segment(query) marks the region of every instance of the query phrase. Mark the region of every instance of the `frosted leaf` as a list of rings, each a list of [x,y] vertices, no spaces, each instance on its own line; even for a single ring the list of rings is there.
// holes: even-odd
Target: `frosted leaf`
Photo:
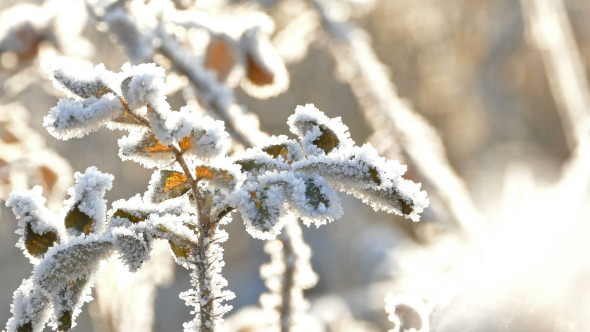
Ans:
[[[147,167],[164,167],[172,163],[175,159],[175,155],[168,145],[169,143],[182,154],[192,159],[209,160],[227,152],[228,135],[224,128],[223,122],[215,120],[209,117],[203,117],[195,113],[191,113],[187,107],[183,107],[179,112],[168,111],[166,118],[159,118],[160,128],[165,134],[169,142],[167,143],[158,140],[157,135],[147,130],[133,132],[119,140],[120,156],[124,159],[130,159],[138,162]]]
[[[355,144],[350,138],[348,129],[341,121],[340,117],[330,119],[311,104],[303,106],[297,106],[295,113],[288,118],[288,123],[290,130],[300,138],[305,153],[309,155],[321,155],[328,154],[334,151],[350,149]]]
[[[56,292],[52,294],[52,298],[54,310],[54,314],[53,325],[57,325],[58,330],[63,331],[68,331],[76,325],[75,321],[76,317],[80,314],[82,305],[92,299],[90,295],[91,291],[91,283],[86,279],[78,279],[76,280],[64,285]]]
[[[136,130],[118,140],[119,150],[119,155],[122,160],[132,160],[137,162],[147,168],[156,168],[168,167],[174,163],[174,154],[167,146],[158,141],[153,133],[148,130]]]
[[[240,40],[241,47],[245,54],[245,70],[247,80],[242,80],[242,88],[250,95],[257,98],[264,99],[276,96],[286,91],[289,85],[289,75],[284,63],[277,53],[275,49],[271,44],[267,34],[263,32],[259,25],[245,31]]]
[[[162,239],[168,240],[173,254],[176,261],[181,265],[188,268],[188,260],[191,259],[198,242],[197,231],[198,217],[184,213],[180,215],[160,214],[161,215],[154,214],[150,215],[148,223],[153,226],[153,236]]]
[[[8,321],[6,326],[7,332],[26,331],[41,332],[50,318],[51,312],[51,304],[48,298],[39,288],[35,287],[34,281],[30,278],[24,280],[17,290],[13,293],[13,303],[10,305],[12,316]]]
[[[112,252],[113,244],[110,236],[98,236],[93,233],[85,237],[73,238],[65,244],[60,244],[49,249],[45,257],[35,268],[33,272],[33,279],[36,285],[40,287],[49,294],[53,294],[65,284],[69,283],[78,279],[88,279],[97,271],[101,260],[107,258]]]
[[[152,176],[149,184],[148,191],[144,194],[149,201],[157,203],[186,194],[190,189],[190,185],[186,176],[181,172],[166,170],[156,170]]]
[[[317,175],[313,175],[308,178],[303,179],[304,187],[300,185],[294,186],[291,198],[290,204],[297,208],[297,214],[302,217],[302,221],[308,226],[313,222],[317,227],[338,218],[342,215],[342,209],[340,204],[340,200],[336,192],[326,180]]]
[[[148,260],[152,245],[152,241],[151,238],[141,233],[138,233],[126,228],[119,227],[112,230],[115,247],[117,250],[121,259],[129,269],[132,272],[136,272],[141,266],[143,262]]]
[[[318,174],[328,180],[336,189],[344,191],[357,197],[377,210],[383,210],[410,218],[415,221],[419,220],[419,215],[429,203],[425,192],[420,191],[420,185],[407,180],[402,177],[407,168],[395,161],[391,161],[379,156],[374,148],[367,144],[362,147],[355,147],[351,149],[331,154],[329,158],[318,156],[311,156],[304,160],[292,164],[293,169],[311,174]]]
[[[116,117],[112,119],[106,125],[108,129],[115,130],[126,130],[131,132],[141,130],[145,125],[144,123],[133,116],[125,110],[125,111],[120,114]],[[145,113],[145,111],[141,110],[136,110],[136,113]]]
[[[65,207],[67,211],[65,218],[65,225],[69,232],[75,236],[83,233],[87,235],[92,232],[96,233],[100,232],[105,228],[106,222],[106,201],[104,198],[106,191],[112,189],[113,176],[107,173],[100,172],[93,166],[86,169],[85,173],[75,172],[76,183],[72,188],[68,189],[68,193],[71,197],[65,203]]]
[[[254,174],[262,174],[268,170],[286,170],[290,168],[290,164],[305,157],[304,156],[300,144],[294,140],[289,140],[286,136],[282,135],[277,137],[273,136],[265,141],[266,145],[260,148],[249,149],[244,153],[240,155],[235,163],[241,166],[242,171]]]
[[[29,191],[17,192],[13,192],[6,203],[6,207],[11,207],[18,220],[18,227],[17,234],[21,235],[16,246],[23,250],[26,256],[35,265],[45,254],[50,247],[66,237],[63,227],[60,227],[57,216],[50,211],[45,206],[45,199],[42,195],[42,190],[40,186],[36,186]]]
[[[197,156],[202,159],[211,158],[224,154],[227,150],[229,136],[225,129],[224,123],[207,116],[204,117],[190,111],[189,106],[181,107],[180,112],[173,112],[167,120],[166,124],[178,144],[187,138],[190,138],[186,148],[186,154],[193,156]]]
[[[249,234],[256,238],[263,239],[273,239],[281,230],[284,225],[280,218],[286,213],[284,206],[284,189],[278,185],[274,185],[263,187],[252,184],[242,189],[238,204],[238,209],[241,214]]]
[[[113,74],[105,69],[105,65],[101,64],[94,67],[89,64],[83,64],[65,58],[60,60],[55,61],[52,65],[48,65],[46,69],[50,74],[55,87],[67,93],[69,97],[81,99],[93,97],[100,97],[108,93],[116,94],[109,86],[107,82],[113,78]]]
[[[138,223],[146,220],[151,214],[162,215],[169,214],[176,215],[180,215],[186,211],[189,207],[189,202],[188,197],[183,196],[175,199],[166,200],[161,203],[157,204],[147,200],[138,195],[126,200],[119,200],[112,203],[112,208],[108,213],[110,217],[112,226],[119,226],[125,221],[129,223]]]
[[[157,105],[161,103],[164,95],[165,87],[164,79],[165,73],[163,68],[158,66],[154,63],[142,64],[134,66],[127,63],[121,67],[121,75],[126,78],[121,82],[121,88],[122,94],[130,109],[134,110],[142,106],[150,105]]]
[[[241,190],[241,195],[238,202],[238,207],[246,223],[248,232],[255,237],[262,238],[272,238],[278,234],[284,224],[280,219],[286,212],[285,203],[298,215],[302,217],[308,225],[312,222],[319,226],[340,217],[342,213],[339,199],[336,193],[326,181],[318,176],[308,177],[302,173],[284,172],[268,173],[257,178],[255,182],[248,183]]]
[[[49,114],[44,117],[43,125],[46,127],[49,133],[56,138],[64,140],[81,137],[89,133],[97,130],[111,120],[123,113],[123,106],[118,97],[111,93],[108,93],[99,97],[91,96],[83,100],[60,99],[57,106],[51,108]]]

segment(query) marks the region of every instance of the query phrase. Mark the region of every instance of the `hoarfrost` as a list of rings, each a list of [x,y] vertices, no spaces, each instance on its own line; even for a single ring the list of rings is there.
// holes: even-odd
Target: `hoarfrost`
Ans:
[[[288,123],[290,130],[300,138],[305,153],[309,155],[321,155],[344,150],[350,149],[354,144],[348,131],[348,127],[343,124],[340,117],[333,118],[329,118],[312,104],[308,104],[304,106],[297,106],[295,113],[288,118]]]
[[[39,236],[48,235],[52,233],[56,236],[55,240],[63,239],[67,238],[64,228],[60,224],[57,216],[45,207],[45,199],[42,195],[42,187],[36,186],[32,189],[27,191],[17,192],[13,192],[6,203],[6,207],[11,207],[18,220],[18,228],[16,232],[20,236],[16,246],[21,249],[33,264],[37,264],[45,252],[46,248],[37,254],[34,252],[29,251],[27,239],[32,235],[27,233],[31,232]]]
[[[111,93],[108,93],[99,97],[91,96],[83,100],[60,99],[57,106],[51,108],[49,114],[44,117],[43,124],[51,135],[59,139],[65,140],[73,138],[79,138],[91,132],[96,131],[102,126],[119,115],[123,112],[123,106],[118,97]]]
[[[39,288],[35,287],[34,281],[30,278],[24,280],[13,295],[13,302],[10,307],[12,316],[8,321],[6,327],[8,332],[20,331],[30,324],[30,331],[37,332],[41,332],[51,316],[51,310],[52,306],[48,298]]]
[[[90,218],[89,225],[81,225],[88,228],[88,232],[100,232],[106,227],[106,205],[107,201],[104,198],[106,191],[111,189],[114,177],[111,174],[99,172],[96,167],[92,166],[86,169],[85,173],[76,172],[74,176],[76,180],[76,184],[72,187],[68,189],[68,193],[71,197],[65,203],[64,209],[67,209],[66,220],[66,225],[68,225],[68,217],[75,218]],[[68,231],[72,232],[75,236],[84,230],[79,229],[79,223],[76,227],[69,227]],[[85,216],[74,216],[78,213],[77,210]],[[72,230],[77,227],[77,231]]]

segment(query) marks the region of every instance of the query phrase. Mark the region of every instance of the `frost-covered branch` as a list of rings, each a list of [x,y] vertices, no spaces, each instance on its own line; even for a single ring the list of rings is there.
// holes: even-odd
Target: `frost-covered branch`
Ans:
[[[56,215],[46,209],[39,188],[24,194],[14,194],[7,203],[20,219],[20,245],[36,266],[32,278],[15,293],[14,316],[7,325],[10,332],[30,325],[33,330],[42,329],[48,319],[62,330],[70,330],[95,278],[100,262],[116,252],[131,272],[136,272],[149,257],[154,238],[167,240],[178,263],[191,270],[193,289],[180,295],[192,307],[195,318],[184,326],[186,331],[214,331],[219,329],[224,316],[232,307],[222,303],[234,297],[233,293],[223,289],[227,284],[220,271],[224,265],[221,243],[227,240],[227,234],[218,228],[231,220],[229,212],[236,210],[241,213],[249,233],[258,238],[273,239],[280,233],[289,214],[303,219],[304,223],[318,226],[341,216],[341,208],[337,190],[352,194],[375,208],[399,214],[417,221],[428,200],[419,185],[402,178],[406,167],[380,157],[370,145],[356,146],[340,119],[331,119],[311,105],[298,108],[288,121],[291,130],[299,138],[272,137],[235,158],[227,157],[227,135],[222,122],[191,112],[188,107],[172,110],[163,92],[165,70],[152,64],[124,65],[118,74],[102,66],[77,65],[64,61],[48,69],[56,87],[67,93],[44,119],[44,124],[52,135],[60,139],[81,137],[102,127],[129,131],[128,135],[119,140],[121,158],[135,161],[147,168],[156,168],[145,195],[115,202],[108,212],[103,197],[114,179],[90,166],[84,174],[76,173],[76,186],[69,190],[70,195],[61,214]],[[284,278],[283,299],[281,314],[285,329],[295,324],[298,308],[294,300],[305,286],[298,276],[300,267],[291,264],[293,259],[301,266],[308,264],[298,225],[290,225],[284,240],[287,247],[283,258],[290,269]],[[47,314],[52,306],[54,314]]]

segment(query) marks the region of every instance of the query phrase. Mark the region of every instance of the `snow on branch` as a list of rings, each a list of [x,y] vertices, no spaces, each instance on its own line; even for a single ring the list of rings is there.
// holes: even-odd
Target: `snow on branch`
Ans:
[[[129,133],[119,141],[121,159],[135,160],[146,167],[155,169],[146,194],[115,202],[108,212],[104,193],[112,187],[113,177],[90,166],[84,173],[75,173],[76,184],[67,191],[71,195],[58,216],[46,210],[40,188],[24,193],[15,193],[8,202],[19,219],[19,245],[35,265],[32,276],[14,295],[13,317],[8,325],[10,332],[29,328],[40,331],[47,322],[61,330],[70,330],[83,303],[87,301],[102,261],[116,254],[131,272],[135,272],[149,259],[154,239],[167,240],[177,263],[191,270],[192,289],[179,295],[193,308],[194,319],[184,325],[185,331],[215,331],[232,306],[223,303],[234,297],[220,271],[224,265],[222,243],[229,237],[220,227],[231,220],[229,213],[235,209],[242,214],[248,232],[256,238],[272,239],[279,235],[289,215],[300,218],[306,225],[322,225],[340,217],[342,213],[338,191],[348,192],[375,208],[398,214],[416,221],[429,202],[419,185],[402,178],[407,167],[381,157],[370,145],[356,146],[340,118],[330,119],[312,105],[297,108],[287,122],[297,138],[258,136],[257,146],[236,157],[228,157],[228,135],[223,122],[191,112],[188,106],[172,111],[164,93],[164,69],[153,64],[124,65],[119,73],[108,71],[102,65],[81,67],[79,72],[64,62],[50,70],[56,87],[65,91],[69,97],[60,100],[43,121],[49,132],[62,139],[82,136],[108,123],[108,129],[123,129]],[[292,253],[285,253],[285,260],[300,260],[302,269],[308,262],[298,225],[291,225],[284,239]],[[283,320],[296,319],[303,308],[285,298]],[[301,280],[287,286],[302,303],[300,291],[313,283]],[[293,269],[285,278],[297,278],[297,266],[288,265]]]
[[[283,225],[281,219],[285,213],[285,207],[300,216],[307,225],[313,223],[317,226],[338,218],[342,213],[338,197],[334,189],[346,192],[358,198],[375,209],[398,214],[418,222],[420,214],[429,202],[419,185],[403,178],[406,168],[395,161],[391,161],[379,156],[370,145],[356,146],[349,136],[348,129],[338,118],[330,119],[312,105],[299,106],[288,122],[293,132],[299,136],[299,141],[291,141],[284,138],[271,138],[270,144],[260,149],[249,150],[237,162],[249,176],[241,191],[237,205],[246,223],[248,232],[258,238],[273,238],[280,232]]]

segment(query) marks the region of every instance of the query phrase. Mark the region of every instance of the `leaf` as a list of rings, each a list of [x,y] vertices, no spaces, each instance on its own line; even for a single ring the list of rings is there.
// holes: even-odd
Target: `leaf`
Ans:
[[[196,176],[195,178],[197,181],[203,179],[212,179],[216,176],[215,175],[211,169],[207,167],[203,166],[200,166],[196,168]]]
[[[246,54],[246,66],[247,78],[254,84],[260,86],[267,85],[271,85],[274,81],[274,74],[267,71],[256,61],[255,57],[250,54]]]
[[[65,227],[68,229],[75,229],[77,232],[86,234],[87,235],[91,233],[91,228],[93,224],[93,220],[79,209],[79,203],[74,206],[74,208],[69,211],[65,218]]]
[[[280,214],[280,209],[269,205],[268,195],[266,190],[262,190],[262,191],[258,193],[254,191],[250,192],[251,202],[254,203],[256,213],[250,216],[252,217],[251,221],[253,225],[257,228],[262,231],[270,231],[277,222]],[[274,201],[283,201],[281,199]]]
[[[313,141],[313,144],[323,150],[326,154],[332,151],[336,147],[338,146],[340,142],[336,134],[330,129],[324,125],[320,124],[318,129],[321,131],[321,135],[317,139]]]
[[[283,162],[286,162],[290,164],[293,162],[293,158],[289,156],[289,150],[287,145],[285,144],[276,144],[278,145],[273,145],[263,148],[262,151],[270,155],[274,158],[277,159],[281,158]]]
[[[181,258],[188,259],[191,255],[191,251],[194,247],[191,243],[183,241],[172,240],[168,240],[168,241],[170,245],[171,249],[176,257]]]
[[[191,148],[193,144],[192,142],[193,136],[193,134],[183,138],[179,143],[179,146],[182,152],[183,152]]]
[[[220,82],[224,82],[227,78],[234,67],[236,62],[235,57],[230,46],[224,38],[217,38],[211,40],[205,53],[205,68],[213,70],[217,73],[217,77]]]
[[[127,112],[124,112],[120,114],[120,115],[110,121],[120,124],[129,125],[139,126],[142,126],[143,124],[142,122]],[[121,101],[125,104],[123,100],[121,98]]]
[[[330,207],[330,203],[329,199],[322,194],[320,185],[319,187],[312,178],[308,178],[305,180],[306,190],[305,195],[308,200],[307,204],[314,208],[314,211],[318,209],[322,202],[326,207]]]
[[[163,190],[164,192],[176,190],[183,190],[180,188],[183,188],[188,185],[187,178],[184,174],[179,172],[175,172],[163,171],[164,172],[168,172],[164,175],[165,179],[165,184]]]
[[[148,153],[171,152],[170,148],[157,140],[154,134],[150,132],[150,133],[145,136],[138,144],[139,147],[138,152]],[[191,148],[193,144],[192,145],[192,140],[193,136],[192,134],[183,138],[179,143],[180,150],[183,152]]]
[[[128,220],[133,223],[138,223],[143,221],[148,217],[146,216],[138,217],[128,212],[121,209],[118,209],[113,215],[113,217],[123,218]]]
[[[72,77],[65,73],[61,70],[56,70],[53,74],[53,78],[60,83],[69,91],[78,96],[82,98],[89,98],[92,96],[97,97],[97,98],[109,93],[112,93],[116,95],[116,93],[111,89],[101,79],[97,77],[93,80],[82,80],[76,77]]]
[[[60,243],[56,232],[50,231],[43,234],[38,234],[33,231],[30,221],[26,226],[24,243],[25,241],[25,247],[28,253],[32,256],[38,258],[42,258],[49,248],[53,246],[56,243]]]
[[[145,136],[139,143],[138,145],[139,147],[138,151],[140,152],[151,153],[166,152],[170,152],[170,149],[157,140],[155,136],[151,131],[150,133]]]
[[[72,325],[72,312],[70,311],[64,311],[58,319],[58,331],[68,331],[71,329]]]
[[[150,182],[150,194],[152,202],[161,202],[165,200],[182,196],[190,190],[190,185],[185,175],[179,172],[167,170],[162,170],[154,174],[157,177]]]
[[[17,332],[33,332],[33,326],[31,321],[29,321],[24,324],[17,327]]]
[[[40,166],[39,169],[41,173],[42,177],[47,189],[51,192],[57,181],[58,177],[57,173],[47,166]]]
[[[4,125],[0,127],[0,140],[7,144],[12,144],[19,143],[20,139],[18,138],[13,134],[6,128],[6,124],[2,124]]]
[[[242,167],[242,171],[249,172],[254,170],[258,170],[265,166],[265,164],[257,162],[254,160],[249,159],[246,159],[242,160],[238,160],[234,162]]]
[[[372,181],[374,181],[378,186],[381,185],[381,180],[378,175],[379,175],[378,172],[377,168],[370,166],[369,171],[370,176]]]

